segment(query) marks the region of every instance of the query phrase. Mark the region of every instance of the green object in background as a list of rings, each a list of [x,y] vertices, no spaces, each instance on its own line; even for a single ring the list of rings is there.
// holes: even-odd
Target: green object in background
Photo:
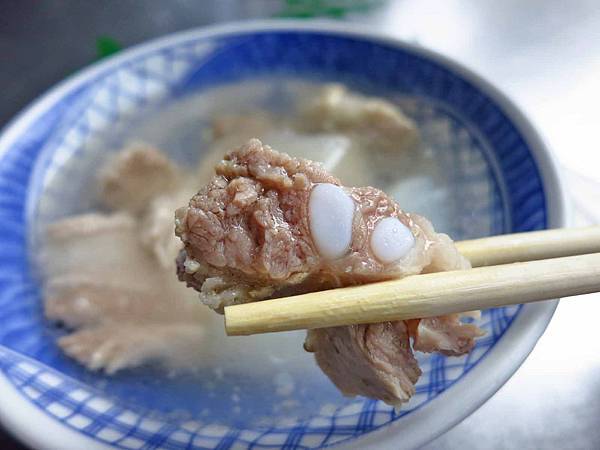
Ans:
[[[341,18],[350,13],[354,13],[367,12],[375,7],[379,6],[385,2],[385,0],[283,0],[284,5],[283,10],[277,15],[278,17],[299,18],[327,17],[336,18]]]
[[[96,39],[96,43],[97,55],[97,59],[101,59],[108,56],[118,52],[122,49],[122,45],[118,43],[115,39],[107,36],[102,36]]]
[[[317,17],[342,18],[351,13],[367,13],[388,1],[386,0],[281,0],[281,11],[275,15],[275,17],[290,18],[313,18]],[[120,51],[124,48],[118,41],[111,37],[105,35],[97,37],[96,44],[97,60],[107,57]]]

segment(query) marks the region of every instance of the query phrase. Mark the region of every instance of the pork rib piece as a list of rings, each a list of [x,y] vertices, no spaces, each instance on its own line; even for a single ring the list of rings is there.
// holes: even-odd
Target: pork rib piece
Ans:
[[[178,185],[181,171],[160,151],[145,144],[137,143],[129,146],[116,155],[102,170],[99,177],[99,198],[109,209],[126,211],[136,214],[142,212],[153,198],[171,191]]]
[[[397,151],[403,148],[407,148],[416,142],[418,137],[418,132],[414,123],[394,104],[376,97],[366,97],[348,90],[345,86],[338,84],[325,85],[318,95],[310,99],[301,109],[299,128],[312,132],[321,132],[342,131],[346,133],[353,134],[367,146],[374,146],[379,151]]]
[[[175,222],[176,233],[185,245],[177,260],[178,278],[199,291],[202,302],[219,312],[228,305],[401,277],[412,274],[469,268],[469,262],[459,254],[448,236],[436,233],[430,223],[422,217],[402,211],[392,198],[374,187],[346,187],[317,163],[280,153],[252,138],[243,146],[228,153],[216,167],[216,176],[191,199],[188,206],[177,210]],[[344,394],[377,398],[394,405],[407,401],[413,393],[420,371],[410,345],[411,337],[415,349],[457,355],[468,352],[481,332],[475,325],[461,323],[459,314],[430,319],[328,328],[308,331],[305,349],[313,352],[320,367]]]

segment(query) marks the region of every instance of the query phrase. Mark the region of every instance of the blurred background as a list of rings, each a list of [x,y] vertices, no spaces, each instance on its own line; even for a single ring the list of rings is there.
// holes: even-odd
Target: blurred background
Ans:
[[[483,0],[180,0],[106,0],[102,2],[71,0],[38,1],[32,0],[0,0],[0,126],[4,125],[24,107],[47,89],[84,66],[138,43],[173,32],[217,23],[263,18],[300,18],[304,20],[337,20],[413,42],[445,54],[469,67],[503,90],[528,116],[558,159],[569,195],[573,225],[600,224],[600,177],[597,173],[600,161],[600,3],[596,0],[505,0],[501,1]],[[600,448],[600,330],[596,318],[600,312],[600,295],[591,295],[584,298],[562,302],[549,328],[529,358],[517,373],[490,401],[452,430],[425,447],[429,449],[475,448],[496,449],[558,448],[579,449]],[[23,448],[0,429],[0,448],[10,450]]]

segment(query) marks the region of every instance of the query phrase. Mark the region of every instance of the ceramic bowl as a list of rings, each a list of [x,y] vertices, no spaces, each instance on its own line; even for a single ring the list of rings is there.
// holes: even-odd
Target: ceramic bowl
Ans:
[[[271,376],[263,384],[237,383],[245,374],[232,375],[231,386],[237,386],[237,405],[225,384],[219,392],[208,392],[202,379],[169,379],[148,369],[127,371],[112,377],[87,372],[58,351],[54,338],[62,332],[43,318],[40,289],[28,251],[36,245],[36,227],[59,217],[90,209],[88,177],[95,167],[94,154],[117,147],[130,130],[149,122],[162,125],[144,128],[164,147],[183,160],[200,127],[177,111],[191,98],[212,99],[203,105],[219,103],[213,93],[254,83],[238,100],[249,105],[265,104],[282,97],[293,83],[342,82],[359,91],[406,102],[408,113],[425,129],[433,123],[444,132],[425,137],[440,153],[440,164],[454,164],[445,171],[456,175],[456,208],[463,208],[445,228],[456,238],[558,227],[564,224],[563,197],[554,161],[527,119],[501,92],[473,72],[445,57],[415,45],[330,23],[256,22],[201,29],[168,36],[130,49],[81,71],[39,98],[4,129],[0,142],[0,418],[4,426],[25,442],[35,448],[128,448],[310,449],[336,445],[354,448],[412,448],[425,443],[464,419],[498,390],[526,358],[551,319],[557,301],[485,310],[480,324],[487,332],[469,355],[460,358],[420,357],[423,373],[412,401],[398,411],[376,400],[343,398],[314,366],[301,377],[290,368],[290,377],[296,377],[296,390],[286,399],[298,405],[290,410],[280,408],[284,400],[270,389]]]

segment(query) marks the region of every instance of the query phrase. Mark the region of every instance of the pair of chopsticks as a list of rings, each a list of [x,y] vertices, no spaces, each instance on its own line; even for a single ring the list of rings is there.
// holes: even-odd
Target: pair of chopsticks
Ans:
[[[228,335],[247,335],[261,333],[422,318],[508,305],[519,304],[585,294],[600,291],[600,248],[600,226],[586,228],[560,229],[507,235],[457,242],[456,247],[470,261],[474,269],[409,276],[402,279],[323,291],[290,297],[225,307],[225,327]]]

